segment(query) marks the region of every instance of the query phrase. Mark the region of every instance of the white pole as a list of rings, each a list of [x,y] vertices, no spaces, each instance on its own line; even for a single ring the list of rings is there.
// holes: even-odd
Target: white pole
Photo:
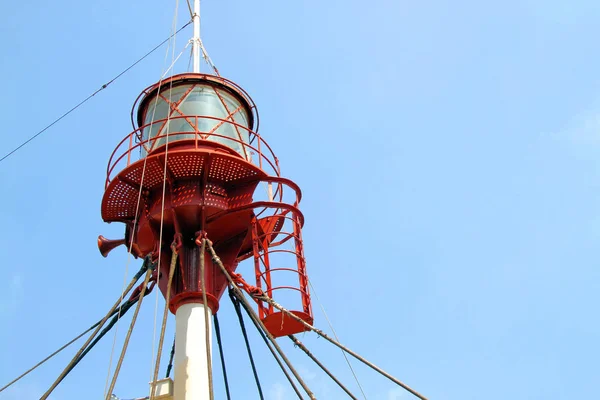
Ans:
[[[200,73],[200,52],[201,51],[200,46],[200,0],[194,0],[193,26],[192,52],[193,52],[193,73]]]
[[[212,346],[212,325],[210,317],[208,327],[205,326],[204,304],[199,303],[182,304],[176,311],[176,335],[174,365],[174,400],[210,400],[207,358],[206,337],[207,331],[211,340],[209,345]]]

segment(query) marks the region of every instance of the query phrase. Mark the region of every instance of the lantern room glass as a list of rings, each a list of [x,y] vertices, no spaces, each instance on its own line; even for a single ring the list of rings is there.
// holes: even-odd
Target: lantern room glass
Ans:
[[[250,159],[250,150],[241,143],[248,144],[249,136],[248,116],[244,105],[234,96],[227,91],[203,81],[202,83],[188,83],[175,86],[162,89],[159,94],[147,103],[142,132],[143,141],[149,140],[142,151],[143,156],[146,152],[157,148],[165,144],[168,136],[169,143],[179,140],[194,140],[197,132],[202,135],[209,135],[206,139],[229,147],[246,159]],[[188,135],[184,132],[195,132]],[[153,140],[156,136],[164,136]]]

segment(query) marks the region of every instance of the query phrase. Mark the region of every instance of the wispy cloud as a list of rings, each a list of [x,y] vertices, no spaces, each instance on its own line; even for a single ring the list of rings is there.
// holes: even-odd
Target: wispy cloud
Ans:
[[[268,399],[271,400],[283,400],[287,398],[286,396],[288,391],[287,390],[286,386],[279,382],[275,382],[277,383],[272,384],[268,392]]]
[[[23,298],[24,290],[23,285],[23,281],[20,275],[14,273],[11,278],[5,281],[2,290],[3,295],[2,295],[0,303],[0,315],[7,316],[15,312]]]
[[[586,144],[584,145],[600,144],[600,106],[596,107],[591,107],[577,114],[563,127],[549,136],[562,141],[570,142],[576,144]]]
[[[405,398],[406,391],[400,387],[396,387],[389,390],[387,394],[387,400],[397,400]]]
[[[45,391],[36,383],[24,383],[20,382],[2,392],[2,400],[21,400],[34,399],[38,398]],[[53,396],[48,399],[52,400]]]
[[[295,368],[306,384],[309,388],[314,393],[317,398],[331,398],[331,382],[325,374],[319,374],[320,370],[317,371],[299,363]],[[293,390],[287,381],[285,383],[277,382],[271,385],[267,394],[268,400],[283,400],[293,398],[295,397]],[[299,390],[303,391],[301,386],[297,385]]]
[[[583,21],[588,21],[598,14],[599,8],[596,1],[571,2],[567,2],[539,0],[526,0],[521,3],[529,12],[529,14],[539,20],[549,23],[565,25],[574,25]]]
[[[590,110],[577,115],[572,122],[569,131],[572,138],[579,141],[592,142],[600,142],[600,110]]]

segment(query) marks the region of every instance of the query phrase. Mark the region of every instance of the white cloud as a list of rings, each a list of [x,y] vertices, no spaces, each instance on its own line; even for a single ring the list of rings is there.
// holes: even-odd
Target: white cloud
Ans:
[[[273,384],[272,384],[269,390],[268,395],[269,400],[282,400],[286,399],[287,388],[281,383],[277,382]]]
[[[317,398],[330,398],[331,394],[329,377],[324,374],[319,375],[320,370],[316,371],[301,364],[294,367],[305,383]],[[267,396],[268,400],[285,400],[296,397],[288,381],[283,382],[277,382],[270,386]],[[296,386],[301,393],[304,393],[302,386],[296,382]]]
[[[405,394],[406,394],[405,390],[399,387],[397,387],[389,390],[387,394],[387,400],[398,400],[404,398]]]
[[[315,380],[316,377],[317,379],[317,374],[312,370],[303,365],[297,365],[296,369],[302,378],[306,381],[311,381]]]
[[[26,383],[18,382],[11,387],[2,392],[2,400],[22,400],[35,399],[42,395],[46,391],[43,389],[36,383]],[[53,399],[52,395],[49,399]]]
[[[573,25],[591,20],[598,12],[598,7],[597,2],[592,1],[576,2],[567,2],[540,0],[526,0],[521,3],[529,12],[532,16],[541,21],[552,24]]]
[[[575,115],[565,127],[550,135],[550,137],[560,140],[565,140],[569,142],[588,145],[591,144],[600,144],[600,107],[594,107]]]
[[[588,141],[592,141],[597,142],[600,138],[600,112],[595,111],[581,114],[576,117],[573,122],[573,128],[574,138],[579,140]]]

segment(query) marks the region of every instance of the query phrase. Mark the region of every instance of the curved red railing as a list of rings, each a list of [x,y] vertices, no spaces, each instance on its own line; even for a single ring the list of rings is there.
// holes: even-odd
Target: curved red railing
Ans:
[[[257,287],[264,291],[269,297],[273,297],[273,291],[288,290],[298,292],[302,306],[302,311],[308,315],[312,315],[310,298],[301,234],[302,221],[299,213],[292,209],[281,214],[274,214],[274,218],[281,218],[284,222],[280,224],[278,228],[261,233],[257,231],[261,220],[255,220],[253,231],[255,274]],[[272,265],[282,260],[275,261],[272,256],[277,253],[289,254],[289,260],[286,264],[294,259],[295,268]],[[259,313],[262,319],[275,312],[272,306],[259,303]],[[289,279],[282,280],[280,275],[284,272],[297,274],[297,286],[291,286]],[[287,241],[292,249],[281,248]],[[291,221],[291,232],[288,226],[285,221]],[[280,235],[284,236],[275,242]]]
[[[106,188],[114,178],[113,174],[119,165],[121,165],[117,172],[144,157],[141,152],[145,151],[149,156],[167,144],[155,146],[161,139],[165,139],[169,143],[188,141],[194,141],[196,149],[199,143],[208,142],[215,143],[215,139],[220,139],[217,143],[227,147],[234,151],[242,158],[263,170],[268,167],[271,171],[266,170],[267,174],[280,177],[280,172],[278,160],[269,144],[257,133],[242,125],[230,120],[211,116],[199,116],[181,115],[157,120],[136,129],[123,138],[118,144],[109,159],[107,169]],[[194,131],[184,131],[170,132],[144,139],[141,135],[145,129],[150,129],[155,125],[161,125],[174,120],[183,119],[187,121],[191,118],[195,120]],[[202,119],[210,120],[219,122],[218,127],[228,124],[248,132],[248,142],[242,140],[210,131],[208,132],[198,130],[198,122]],[[227,142],[241,146],[245,154],[251,154],[245,157],[237,152],[234,147],[227,146]],[[167,138],[173,138],[179,135],[187,135],[186,139],[176,139],[170,142]],[[126,158],[126,163],[120,164]],[[135,157],[139,151],[139,158]],[[195,138],[190,138],[191,134]]]

